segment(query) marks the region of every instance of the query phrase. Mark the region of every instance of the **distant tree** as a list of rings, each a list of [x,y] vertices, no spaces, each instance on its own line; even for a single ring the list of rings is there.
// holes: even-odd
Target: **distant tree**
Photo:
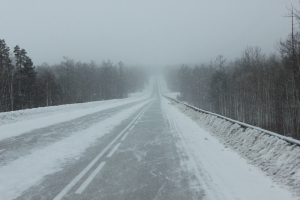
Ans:
[[[35,66],[34,68],[33,63],[29,57],[26,57],[25,60],[23,68],[21,70],[21,89],[22,97],[21,95],[22,101],[23,105],[24,104],[22,108],[30,108],[34,107],[34,99],[35,91],[36,75]]]
[[[99,66],[94,62],[88,63],[74,62],[74,60],[65,57],[61,63],[51,66],[45,63],[41,66],[35,67],[32,61],[27,55],[26,49],[21,49],[17,44],[14,48],[12,57],[4,40],[0,39],[0,112],[11,110],[15,110],[43,106],[48,106],[73,103],[77,103],[100,100],[106,100],[116,98],[123,98],[128,97],[129,92],[141,91],[147,81],[147,77],[143,69],[135,68],[126,68],[123,62],[119,62],[116,66],[109,60],[105,61]]]
[[[215,62],[215,69],[220,70],[224,70],[224,66],[226,61],[226,58],[225,60],[223,55],[220,55],[216,57]]]
[[[118,80],[117,85],[118,93],[117,91],[118,97],[119,98],[123,98],[127,97],[126,87],[127,89],[127,87],[125,79],[124,64],[123,62],[119,62],[118,65],[119,66],[118,69]]]
[[[171,67],[166,67],[164,70],[164,76],[166,80],[167,85],[170,90],[170,91],[175,92],[179,92],[179,88],[178,71],[178,67],[176,66],[171,66],[173,67],[169,66]]]
[[[40,106],[40,107],[44,106],[48,106],[57,105],[61,104],[61,91],[59,86],[57,82],[57,78],[55,76],[54,68],[49,66],[46,62],[42,66],[38,66],[36,69],[37,74],[36,81],[36,106]]]
[[[17,82],[15,82],[15,88],[17,88],[16,92],[14,93],[17,97],[16,99],[15,97],[16,105],[16,109],[20,109],[29,108],[34,106],[33,98],[34,92],[34,87],[36,75],[34,69],[32,60],[26,55],[28,53],[23,49],[19,49],[21,48],[17,45],[14,49],[15,62],[16,68],[15,75]]]
[[[224,115],[225,111],[224,111],[226,103],[226,95],[228,91],[227,76],[227,75],[225,72],[225,70],[219,70],[215,72],[214,73],[211,78],[210,85],[210,99],[212,102],[214,107],[213,108],[215,112],[219,113]]]
[[[4,111],[13,110],[13,101],[10,101],[10,100],[12,96],[11,92],[12,88],[13,67],[12,62],[9,56],[9,48],[6,44],[4,39],[0,40],[0,111]]]

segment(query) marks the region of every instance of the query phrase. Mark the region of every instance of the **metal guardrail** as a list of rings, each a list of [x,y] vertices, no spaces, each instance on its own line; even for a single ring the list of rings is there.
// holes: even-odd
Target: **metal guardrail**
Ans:
[[[263,132],[272,136],[274,136],[284,140],[291,144],[295,145],[300,146],[300,141],[295,139],[278,134],[277,133],[266,130],[259,127],[254,126],[238,121],[232,119],[218,114],[203,110],[185,103],[179,101],[167,96],[163,94],[161,94],[165,97],[180,104],[182,104],[196,111],[201,112],[207,114],[213,115],[230,122],[238,124],[242,127],[246,129],[246,128],[250,128],[255,129],[259,131]]]

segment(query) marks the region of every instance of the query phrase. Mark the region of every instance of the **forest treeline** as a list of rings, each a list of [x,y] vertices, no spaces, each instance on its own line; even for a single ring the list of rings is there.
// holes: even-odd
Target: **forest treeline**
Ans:
[[[142,90],[147,80],[146,72],[142,68],[132,67],[125,67],[121,61],[115,66],[110,60],[101,62],[100,66],[94,62],[87,63],[75,62],[71,59],[65,57],[61,63],[50,66],[45,63],[43,65],[35,67],[31,59],[27,56],[27,52],[16,45],[11,53],[4,39],[0,39],[0,112],[39,107],[65,104],[80,103],[94,101],[122,98],[128,97],[128,94],[134,92]]]
[[[219,114],[240,121],[267,129],[283,135],[295,138],[300,139],[300,72],[300,32],[291,34],[286,40],[281,40],[278,44],[278,52],[270,55],[264,54],[259,47],[248,47],[243,51],[241,56],[228,63],[222,54],[208,64],[197,65],[193,67],[184,65],[179,68],[174,68],[170,67],[165,69],[165,77],[170,90],[180,92],[179,100],[185,101],[199,108]]]

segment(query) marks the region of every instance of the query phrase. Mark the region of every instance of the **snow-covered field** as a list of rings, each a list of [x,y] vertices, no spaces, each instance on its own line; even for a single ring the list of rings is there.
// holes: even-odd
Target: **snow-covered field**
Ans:
[[[75,104],[69,104],[56,106],[44,107],[28,109],[0,113],[0,126],[6,124],[32,119],[34,119],[51,115],[54,115],[62,113],[68,113],[73,111],[90,109],[93,112],[92,110],[95,109],[94,112],[97,112],[98,107],[102,107],[100,109],[113,107],[114,106],[123,105],[127,103],[138,101],[149,97],[150,92],[149,91],[153,89],[150,87],[151,83],[149,83],[148,87],[142,92],[130,93],[129,98],[123,99],[115,99],[103,101],[97,101],[85,103]],[[90,111],[85,111],[86,114]]]
[[[0,113],[0,140],[6,139],[12,137],[17,136],[32,130],[67,121],[78,118],[83,116],[101,111],[107,109],[119,106],[149,98],[153,89],[153,78],[149,82],[149,83],[143,92],[131,93],[129,98],[123,99],[117,99],[76,104],[71,104],[55,106],[35,108],[31,109],[19,110],[10,112],[6,112]]]
[[[206,156],[213,157],[211,165],[206,167],[208,171],[213,171],[215,167],[219,167],[226,168],[230,171],[234,170],[236,174],[233,177],[232,174],[227,177],[223,174],[220,181],[226,181],[230,188],[230,182],[234,182],[236,177],[244,177],[246,182],[257,177],[253,176],[247,176],[239,172],[239,165],[244,162],[254,165],[248,169],[252,174],[257,173],[263,173],[279,185],[275,186],[273,183],[272,187],[274,194],[278,194],[277,188],[282,187],[287,188],[296,195],[300,197],[300,146],[292,145],[283,140],[254,129],[249,128],[245,130],[239,125],[205,113],[198,112],[182,104],[171,101],[171,104],[194,121],[199,126],[205,130],[205,134],[196,132],[195,130],[186,131],[190,136],[182,135],[190,142],[186,145],[197,157],[201,156],[202,158]],[[256,199],[251,197],[251,190],[256,191],[260,190],[259,186],[261,181],[257,180],[255,184],[250,188],[235,188],[239,191],[243,191],[245,195],[243,199]],[[212,145],[216,139],[223,144],[215,147],[216,151],[202,153],[205,149],[206,144]],[[217,160],[213,158],[216,154],[224,154],[223,160]],[[240,156],[226,155],[223,151],[234,152]],[[188,122],[181,123],[187,130],[194,125],[187,126]],[[168,92],[167,97],[173,97]],[[240,155],[245,160],[241,162]],[[217,177],[210,177],[214,180],[217,180]],[[269,193],[265,199],[270,199]],[[227,188],[223,188],[225,193]],[[178,114],[174,114],[176,117]]]

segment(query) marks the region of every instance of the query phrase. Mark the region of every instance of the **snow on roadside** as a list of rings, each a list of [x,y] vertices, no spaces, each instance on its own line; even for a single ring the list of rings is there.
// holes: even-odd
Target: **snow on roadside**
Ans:
[[[232,150],[230,148],[226,148],[208,129],[206,130],[198,125],[198,124],[183,113],[189,112],[186,110],[180,110],[176,104],[166,99],[162,99],[162,106],[165,111],[166,117],[169,122],[171,130],[179,137],[177,144],[179,149],[182,153],[181,166],[189,172],[191,178],[190,183],[192,187],[199,190],[204,189],[204,199],[208,200],[223,199],[241,199],[245,200],[262,199],[282,200],[297,199],[287,188],[275,183],[258,168],[248,163],[247,160],[242,158]],[[198,185],[195,184],[195,178],[198,180]]]
[[[151,78],[148,85],[143,92],[135,93],[130,98],[122,99],[117,99],[84,103],[76,104],[71,104],[56,106],[45,107],[29,109],[7,112],[0,113],[0,141],[8,138],[17,136],[35,129],[41,128],[55,124],[75,119],[80,117],[107,109],[119,106],[126,105],[124,104],[135,102],[149,98],[153,90],[154,79]]]
[[[0,113],[0,126],[6,124],[8,124],[20,121],[31,119],[35,119],[41,117],[52,115],[54,115],[61,112],[70,112],[76,110],[83,109],[96,108],[100,106],[104,106],[118,103],[124,101],[123,99],[112,99],[114,100],[99,101],[83,103],[75,104],[68,104],[56,106],[43,107],[28,109],[13,111]],[[129,102],[133,100],[134,99],[125,99]]]
[[[143,92],[131,93],[129,94],[129,98],[123,99],[116,99],[101,101],[73,104],[68,104],[56,106],[43,107],[28,109],[13,111],[0,113],[0,126],[2,125],[16,122],[30,119],[34,119],[46,116],[53,115],[63,112],[70,112],[76,110],[83,109],[96,108],[100,106],[104,106],[114,104],[123,103],[123,104],[136,101],[147,98],[150,96],[153,90],[153,85],[154,79],[150,78],[149,84],[146,87]]]
[[[75,159],[79,159],[83,152],[100,138],[104,135],[109,133],[114,127],[121,124],[123,120],[127,119],[129,117],[135,112],[151,100],[148,100],[127,109],[83,131],[78,132],[69,137],[63,139],[42,149],[36,150],[30,154],[22,157],[0,168],[0,199],[13,199],[17,197],[32,186],[39,184],[43,179],[43,177],[61,170],[66,162],[69,162]]]
[[[164,93],[165,96],[166,94],[166,96],[176,100],[178,100],[179,95],[180,97],[180,92],[171,92],[167,93]]]
[[[243,157],[247,159],[248,162],[258,167],[274,180],[276,182],[289,187],[295,194],[300,196],[300,146],[292,145],[278,138],[254,129],[248,128],[245,130],[239,125],[225,120],[212,115],[198,112],[184,105],[172,101],[175,107],[195,121],[199,126],[204,128],[218,138],[219,141],[236,152]]]
[[[165,81],[163,76],[159,76],[158,78],[160,87],[160,91],[165,95],[168,97],[175,99],[177,99],[177,98],[180,94],[180,92],[173,92],[169,90],[167,85],[166,81]]]

